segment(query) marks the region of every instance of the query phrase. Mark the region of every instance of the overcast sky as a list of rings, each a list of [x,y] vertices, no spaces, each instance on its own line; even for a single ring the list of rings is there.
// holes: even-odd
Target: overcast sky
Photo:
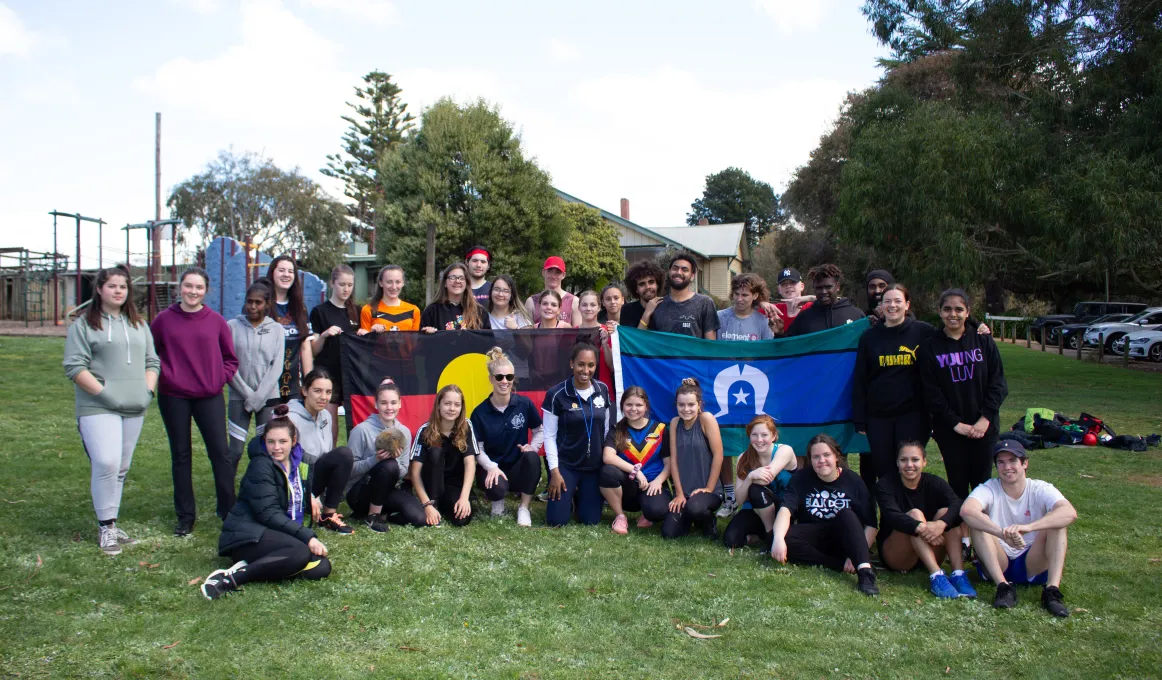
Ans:
[[[631,219],[646,226],[680,225],[708,174],[736,165],[781,191],[794,168],[805,162],[848,91],[870,85],[881,75],[875,59],[885,54],[870,35],[857,0],[741,0],[730,2],[395,2],[388,0],[172,0],[99,2],[80,0],[0,0],[0,245],[51,250],[51,209],[105,218],[106,258],[124,258],[123,225],[154,217],[154,112],[162,112],[162,192],[200,170],[223,149],[260,152],[286,168],[297,166],[340,198],[341,188],[317,172],[338,149],[346,124],[340,119],[362,74],[377,69],[391,73],[415,115],[445,94],[464,102],[481,96],[496,104],[521,133],[526,154],[534,156],[560,189],[616,213],[622,196],[631,200]],[[72,256],[75,236],[71,222],[63,229],[59,250]],[[96,227],[84,228],[85,254],[96,253]]]

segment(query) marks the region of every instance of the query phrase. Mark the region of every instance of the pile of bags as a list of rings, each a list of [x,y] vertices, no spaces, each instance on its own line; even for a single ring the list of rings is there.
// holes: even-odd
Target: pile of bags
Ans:
[[[1061,445],[1080,445],[1094,446],[1100,444],[1110,448],[1134,451],[1145,451],[1150,446],[1157,446],[1162,440],[1162,436],[1154,433],[1146,437],[1135,435],[1118,435],[1101,419],[1083,412],[1075,419],[1047,408],[1029,408],[1025,415],[1012,426],[1011,431],[1000,434],[1000,439],[1013,439],[1020,442],[1025,448],[1051,448]]]

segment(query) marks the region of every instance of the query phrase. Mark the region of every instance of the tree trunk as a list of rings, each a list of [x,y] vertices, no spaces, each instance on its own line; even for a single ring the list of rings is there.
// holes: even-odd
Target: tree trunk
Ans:
[[[991,314],[1003,314],[1005,310],[1004,301],[1004,288],[1001,282],[997,279],[993,278],[986,281],[984,286],[986,302],[985,304],[987,312]]]
[[[434,301],[436,286],[435,256],[436,248],[436,223],[432,220],[427,226],[426,253],[425,282],[425,292],[427,305]]]

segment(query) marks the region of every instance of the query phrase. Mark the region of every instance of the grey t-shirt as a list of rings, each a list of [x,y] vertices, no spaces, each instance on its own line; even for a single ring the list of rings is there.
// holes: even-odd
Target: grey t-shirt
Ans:
[[[683,302],[676,302],[668,295],[661,301],[651,317],[648,325],[648,329],[702,338],[705,332],[719,330],[719,320],[713,300],[706,295],[697,294]]]
[[[754,310],[748,317],[739,318],[732,307],[717,311],[719,326],[717,339],[724,340],[749,341],[770,339],[774,336],[769,326],[767,317]]]

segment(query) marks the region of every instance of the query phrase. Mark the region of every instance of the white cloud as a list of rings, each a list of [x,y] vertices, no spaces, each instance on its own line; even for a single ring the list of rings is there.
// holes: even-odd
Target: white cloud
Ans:
[[[327,12],[333,12],[354,19],[378,25],[386,24],[395,20],[398,14],[395,5],[388,0],[302,0],[303,4]]]
[[[418,118],[421,112],[441,98],[449,97],[460,104],[470,103],[481,97],[493,104],[500,103],[502,92],[497,74],[486,70],[460,69],[447,70],[424,68],[414,69],[403,69],[393,74],[393,80],[403,91],[401,95],[402,100],[408,104],[409,111]]]
[[[176,58],[159,65],[153,74],[136,79],[135,87],[160,98],[165,105],[178,109],[191,108],[210,118],[225,121],[257,123],[269,128],[308,130],[341,125],[340,117],[359,77],[344,72],[338,65],[338,48],[275,0],[253,0],[241,4],[241,42],[228,48],[219,55],[203,60]]]
[[[8,55],[19,57],[28,57],[42,40],[40,34],[27,28],[16,12],[4,4],[0,2],[0,56]]]
[[[575,62],[580,60],[582,55],[579,49],[573,44],[558,38],[553,38],[549,40],[548,47],[549,57],[556,62]]]
[[[798,29],[812,30],[820,26],[830,8],[831,0],[755,0],[755,7],[769,16],[782,34],[789,34]]]
[[[210,15],[214,14],[220,9],[221,5],[220,0],[170,0],[172,3],[202,15]]]

